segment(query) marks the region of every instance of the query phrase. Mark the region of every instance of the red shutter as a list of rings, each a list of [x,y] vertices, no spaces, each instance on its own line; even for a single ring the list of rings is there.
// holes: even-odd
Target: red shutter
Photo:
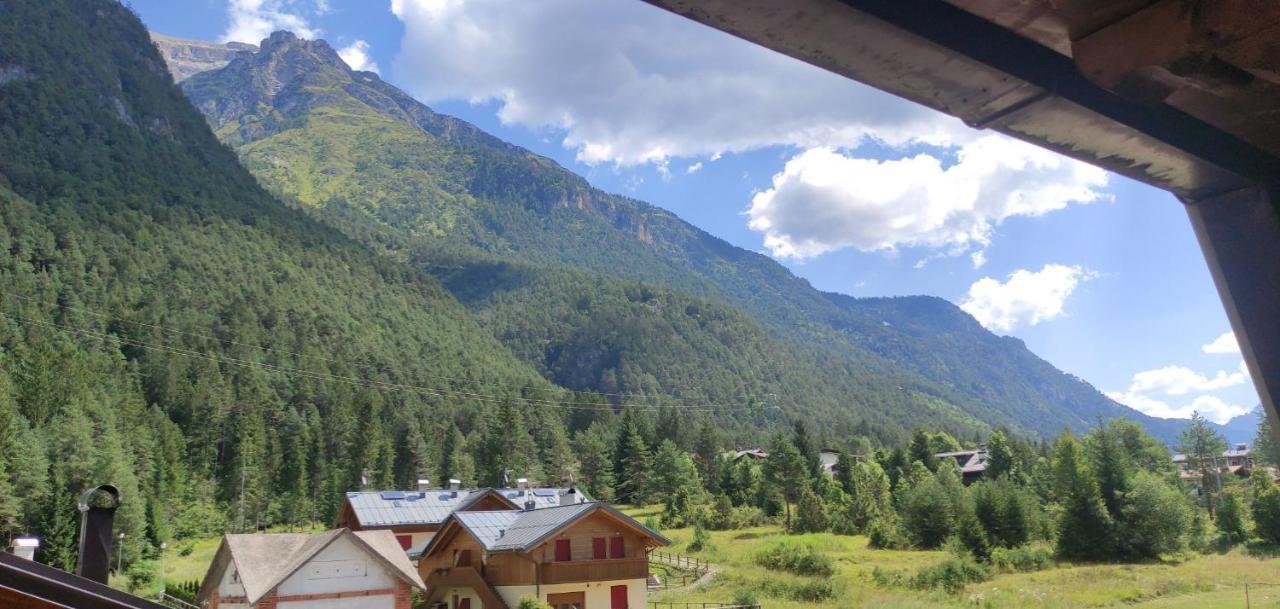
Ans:
[[[467,598],[462,598],[459,604],[459,609],[470,609],[471,606],[470,601],[470,597],[465,597]]]
[[[571,548],[569,539],[559,539],[555,541],[555,561],[571,561]]]
[[[620,536],[615,536],[610,539],[610,558],[625,558],[625,551],[624,538]]]
[[[409,550],[412,546],[412,537],[409,535],[396,535],[395,537],[401,548],[405,550]]]
[[[625,585],[616,585],[611,587],[611,609],[628,609],[628,587]]]
[[[470,557],[471,557],[470,550],[461,550],[459,553],[457,562],[456,566],[463,567],[467,567],[471,566],[471,562]]]
[[[593,539],[593,559],[606,559],[606,538],[598,537]]]

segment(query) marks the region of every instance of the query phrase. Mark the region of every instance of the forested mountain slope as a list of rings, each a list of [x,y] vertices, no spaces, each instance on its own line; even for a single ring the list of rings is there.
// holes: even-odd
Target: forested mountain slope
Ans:
[[[183,528],[220,534],[226,524],[328,520],[343,491],[358,487],[362,473],[376,485],[406,485],[424,472],[436,472],[444,437],[470,414],[493,404],[477,395],[561,398],[564,394],[515,357],[432,277],[371,251],[270,197],[217,139],[173,82],[141,23],[122,4],[109,0],[5,0],[0,21],[0,250],[8,254],[0,260],[0,538],[21,530],[41,533],[43,558],[66,567],[74,565],[78,494],[93,484],[114,482],[127,500],[116,522],[125,536],[125,561]]]
[[[466,122],[436,113],[368,72],[351,72],[324,41],[304,41],[282,31],[263,42],[260,53],[239,55],[224,69],[197,74],[182,86],[222,139],[237,149],[245,165],[270,188],[360,240],[447,277],[456,294],[469,288],[459,277],[482,282],[490,263],[517,261],[547,269],[567,267],[659,286],[681,298],[704,298],[742,310],[767,334],[773,349],[798,363],[796,370],[816,392],[786,404],[826,413],[833,407],[860,417],[903,421],[889,432],[939,418],[964,428],[963,417],[1043,435],[1087,427],[1104,417],[1123,416],[1139,420],[1167,439],[1171,426],[1115,403],[1083,381],[1054,369],[1014,339],[993,336],[951,303],[935,298],[858,299],[820,292],[767,257],[732,246],[651,205],[600,191],[550,160],[493,138]],[[587,341],[548,337],[531,325],[503,321],[532,314],[508,296],[501,315],[481,315],[504,341],[551,378],[600,390],[682,393],[689,378],[673,374],[638,380],[597,375],[591,370]],[[706,352],[671,351],[646,360],[655,370],[704,365]],[[527,347],[536,340],[548,341],[558,365],[547,364],[548,353]],[[554,294],[544,290],[524,293],[535,309]],[[605,325],[583,317],[575,324],[582,328]],[[843,376],[859,376],[853,395]],[[563,366],[587,360],[584,370]],[[742,373],[731,365],[716,374]],[[697,397],[724,399],[721,393]]]

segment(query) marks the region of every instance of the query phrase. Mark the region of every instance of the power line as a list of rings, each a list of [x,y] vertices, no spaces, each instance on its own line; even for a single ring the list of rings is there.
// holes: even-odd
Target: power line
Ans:
[[[67,325],[31,319],[0,312],[1,316],[16,322],[65,331],[102,340],[114,340],[127,345],[168,354],[200,359],[252,369],[278,373],[316,380],[336,382],[369,388],[396,391],[410,391],[438,397],[453,397],[493,403],[508,401],[524,402],[529,405],[577,410],[597,410],[603,407],[612,409],[614,405],[609,402],[566,402],[516,396],[502,396],[357,378],[241,359],[144,341],[127,337],[71,327]],[[711,412],[730,409],[714,406],[686,407],[681,410],[696,412]],[[653,411],[659,410],[663,406],[650,404],[630,404],[626,406]],[[756,408],[752,405],[740,405],[737,409]]]
[[[78,312],[102,319],[128,324],[181,336],[186,336],[215,342],[224,347],[237,346],[259,350],[266,353],[275,353],[301,359],[305,357],[317,359],[336,364],[348,364],[353,363],[315,354],[306,355],[284,349],[236,341],[196,332],[192,332],[155,324],[126,319],[94,311],[87,308],[68,305],[57,302],[50,302],[9,292],[9,296],[40,305],[48,305],[65,310]],[[711,409],[747,409],[755,407],[749,404],[721,404],[705,402],[670,396],[634,393],[615,393],[593,391],[589,393],[606,397],[653,399],[668,402],[688,403],[693,401],[693,406]],[[454,377],[421,373],[415,375],[423,378],[481,385],[485,382],[477,379]],[[515,389],[541,390],[537,387],[525,385]],[[752,396],[742,396],[735,396],[740,399],[748,399]],[[604,403],[585,403],[598,406]]]

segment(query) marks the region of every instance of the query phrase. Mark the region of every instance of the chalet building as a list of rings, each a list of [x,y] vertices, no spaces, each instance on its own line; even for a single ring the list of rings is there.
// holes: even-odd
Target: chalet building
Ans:
[[[1250,447],[1244,443],[1237,443],[1222,453],[1220,457],[1214,459],[1214,464],[1210,465],[1209,469],[1217,467],[1220,471],[1242,477],[1248,477],[1255,467]],[[1202,467],[1184,454],[1173,454],[1172,461],[1178,469],[1180,478],[1184,480],[1195,480],[1201,476]]]
[[[512,609],[525,597],[537,597],[557,609],[647,609],[648,551],[670,543],[666,538],[603,502],[587,502],[555,507],[497,511],[457,511],[450,515],[423,550],[418,569],[427,586],[426,606],[436,609]]]
[[[517,488],[492,488],[462,489],[458,480],[450,480],[450,488],[430,488],[428,480],[420,480],[416,491],[376,491],[347,493],[336,524],[354,531],[387,530],[392,532],[404,551],[421,550],[440,527],[445,519],[455,511],[486,511],[523,509],[525,503],[532,501],[535,507],[548,507],[585,502],[590,500],[583,492],[573,487],[559,488],[530,488],[524,478],[517,480]],[[416,558],[417,552],[411,552],[412,557]]]
[[[734,463],[743,459],[756,460],[762,460],[768,458],[768,452],[762,449],[754,448],[749,449],[740,449],[726,454]]]
[[[988,454],[986,448],[982,446],[974,450],[967,450],[939,453],[934,456],[939,460],[950,459],[954,460],[960,469],[963,482],[967,485],[983,477],[987,466]]]
[[[353,532],[345,528],[312,534],[225,534],[197,595],[198,605],[208,609],[410,609],[413,588],[424,589],[424,584],[389,530]]]

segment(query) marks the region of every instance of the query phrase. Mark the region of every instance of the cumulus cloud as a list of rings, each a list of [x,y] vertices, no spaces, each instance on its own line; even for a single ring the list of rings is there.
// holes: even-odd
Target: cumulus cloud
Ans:
[[[1069,266],[1057,264],[1047,264],[1040,271],[1018,270],[1010,274],[1004,283],[986,276],[971,285],[960,307],[972,315],[984,326],[993,331],[1011,332],[1017,328],[1031,326],[1061,316],[1064,312],[1065,301],[1075,290],[1080,283],[1096,276],[1094,272],[1080,266]]]
[[[228,0],[228,12],[229,24],[221,39],[222,43],[231,41],[258,44],[276,30],[288,30],[300,37],[312,39],[320,37],[321,31],[310,26],[307,14],[318,14],[328,11],[328,3],[324,0],[309,4],[288,0]]]
[[[693,174],[699,172],[703,167],[703,163],[699,161],[692,164],[687,167],[686,172],[688,174]]]
[[[987,262],[987,257],[984,250],[979,250],[971,253],[970,258],[974,269],[981,269]]]
[[[372,58],[370,54],[370,46],[365,40],[357,40],[351,44],[336,51],[342,59],[352,70],[378,73],[379,69],[377,64]]]
[[[947,144],[970,140],[972,131],[957,120],[640,2],[585,0],[541,0],[537,2],[510,2],[506,0],[391,0],[391,10],[404,24],[405,32],[395,66],[404,86],[423,100],[462,99],[478,102],[496,100],[503,123],[564,131],[562,143],[586,163],[644,164],[674,157],[701,157],[778,145],[802,147],[851,147],[871,137],[893,145],[914,141]]]
[[[1185,418],[1197,411],[1216,422],[1223,423],[1231,418],[1251,411],[1251,407],[1227,402],[1217,396],[1207,393],[1248,383],[1250,379],[1245,363],[1241,361],[1237,369],[1231,372],[1220,370],[1211,376],[1202,375],[1184,366],[1173,365],[1135,373],[1128,390],[1107,392],[1109,398],[1150,415],[1165,418]],[[1176,405],[1170,404],[1167,398],[1184,396],[1190,394],[1199,394],[1191,401]]]
[[[988,244],[994,227],[1010,216],[1038,216],[1077,203],[1089,203],[1104,196],[1097,190],[1108,182],[1105,171],[1001,135],[988,134],[959,148],[956,163],[946,167],[940,158],[927,154],[886,161],[845,155],[828,147],[808,150],[789,160],[782,171],[773,177],[772,188],[755,194],[748,212],[750,228],[764,234],[765,246],[777,257],[806,258],[849,246],[864,251],[892,251],[902,246],[960,249]]]
[[[1201,395],[1188,403],[1174,406],[1163,400],[1139,393],[1125,392],[1107,392],[1107,396],[1120,403],[1151,416],[1163,418],[1190,418],[1194,412],[1198,412],[1211,421],[1221,424],[1236,416],[1246,414],[1251,411],[1252,407],[1229,403],[1214,395]]]
[[[1237,354],[1242,353],[1233,331],[1228,331],[1209,343],[1202,346],[1203,352],[1209,354]]]

